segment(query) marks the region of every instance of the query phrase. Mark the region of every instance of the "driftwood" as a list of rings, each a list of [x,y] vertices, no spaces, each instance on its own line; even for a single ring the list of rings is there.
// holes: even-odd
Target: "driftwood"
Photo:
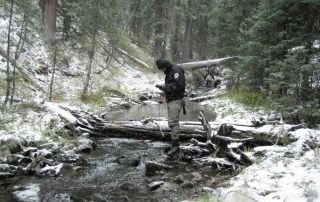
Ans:
[[[199,119],[203,125],[207,135],[206,147],[213,153],[209,158],[204,158],[198,159],[202,162],[206,162],[204,161],[210,162],[212,167],[217,167],[220,171],[222,166],[227,168],[232,167],[236,172],[240,165],[250,165],[254,162],[242,152],[238,149],[235,151],[239,153],[236,153],[227,146],[232,142],[244,142],[253,140],[253,138],[239,139],[235,139],[228,137],[233,129],[233,127],[226,124],[222,124],[219,128],[216,135],[214,135],[211,127],[204,114],[204,113],[200,112]],[[197,145],[205,145],[198,142]]]

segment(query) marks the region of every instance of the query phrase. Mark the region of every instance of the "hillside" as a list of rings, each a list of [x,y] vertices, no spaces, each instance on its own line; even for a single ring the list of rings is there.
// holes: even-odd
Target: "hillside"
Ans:
[[[58,57],[53,87],[53,98],[51,103],[48,99],[48,92],[53,70],[53,51],[46,48],[39,34],[35,31],[26,37],[19,59],[15,61],[17,67],[21,70],[17,74],[14,101],[12,107],[0,106],[0,141],[2,145],[12,144],[21,146],[20,150],[27,148],[31,145],[37,147],[45,143],[62,146],[61,151],[73,151],[73,149],[68,150],[72,145],[69,140],[74,138],[72,131],[65,130],[66,122],[58,115],[49,109],[50,107],[60,105],[72,107],[94,114],[99,114],[109,110],[115,100],[119,102],[119,97],[114,100],[112,92],[116,91],[125,94],[120,100],[126,102],[128,98],[135,99],[141,94],[146,93],[152,95],[159,93],[154,85],[163,82],[163,74],[152,68],[142,67],[120,53],[115,53],[114,59],[107,66],[105,49],[108,43],[103,43],[101,38],[94,57],[92,75],[89,88],[89,98],[85,103],[79,99],[83,88],[88,60],[88,47],[74,40],[67,41],[58,45]],[[320,201],[319,192],[320,183],[319,152],[320,135],[319,130],[313,130],[304,128],[290,133],[297,141],[285,146],[258,147],[246,152],[256,161],[253,165],[240,171],[238,175],[225,182],[214,189],[204,189],[213,200],[221,201],[231,192],[242,193],[260,201]],[[204,106],[213,105],[218,113],[217,121],[222,122],[229,121],[250,122],[250,119],[256,115],[266,117],[270,114],[262,109],[250,109],[223,97],[198,103]],[[153,60],[151,55],[145,50],[139,48],[126,39],[122,44],[122,48],[151,66]],[[0,55],[0,103],[4,101],[6,90],[6,80],[7,60]],[[5,54],[7,47],[5,41],[6,37],[5,32],[1,32],[1,49]],[[8,23],[8,19],[0,18],[0,30],[6,30]],[[19,40],[17,29],[13,29],[13,39],[15,43]],[[310,147],[306,142],[313,142],[315,147]],[[15,47],[12,47],[11,53],[15,54]],[[0,157],[1,163],[5,157]],[[24,75],[28,75],[32,82]]]

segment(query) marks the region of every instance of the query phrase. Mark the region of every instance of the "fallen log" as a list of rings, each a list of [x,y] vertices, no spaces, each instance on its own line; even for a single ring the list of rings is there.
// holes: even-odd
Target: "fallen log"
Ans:
[[[190,98],[189,101],[194,102],[201,102],[207,100],[211,100],[215,98],[219,97],[226,94],[226,91],[222,90],[219,91],[219,92],[213,95],[201,96]]]
[[[131,55],[127,52],[119,48],[116,48],[120,53],[132,60],[137,63],[143,67],[148,68],[150,68],[150,66],[137,58]]]
[[[213,135],[211,127],[206,118],[205,114],[200,111],[200,115],[199,119],[202,123],[205,130],[207,134],[207,140],[206,144],[205,144],[207,148],[212,151],[213,155],[207,158],[201,158],[200,161],[202,162],[206,160],[212,164],[212,167],[216,167],[220,171],[222,166],[227,168],[232,167],[234,171],[237,171],[240,165],[250,165],[254,162],[242,152],[238,149],[239,154],[234,153],[228,146],[232,142],[243,142],[248,141],[254,138],[239,139],[239,140],[228,137],[233,129],[233,127],[226,124],[222,124],[217,132],[217,135]],[[198,146],[205,145],[197,142],[197,143]]]
[[[239,58],[237,57],[225,57],[227,58],[222,58],[210,60],[201,61],[191,62],[186,63],[178,64],[179,65],[184,69],[195,69],[195,68],[211,66],[213,65],[220,64],[223,62],[225,62],[229,60],[234,60]]]
[[[67,123],[66,125],[73,130],[87,132],[93,136],[120,137],[124,137],[141,138],[159,140],[169,140],[171,137],[170,129],[166,120],[162,118],[150,118],[139,121],[108,121],[90,113],[69,108],[65,106],[58,106],[62,109],[57,110],[57,108],[52,108],[53,111],[57,111],[60,115]],[[221,122],[207,122],[218,139],[222,139],[225,141],[234,142],[238,142],[240,138],[243,142],[254,142],[257,144],[273,144],[276,142],[282,145],[282,138],[277,129],[278,125],[277,124],[273,125],[268,124],[257,127],[252,123],[228,122],[224,123],[226,127],[230,127],[230,131],[227,136],[220,137],[217,132],[221,126]],[[185,121],[180,123],[181,140],[189,140],[193,138],[199,141],[208,141],[208,136],[203,126],[200,121]],[[282,134],[294,130],[305,127],[303,124],[295,125],[284,125],[282,126],[283,127]],[[297,141],[291,137],[290,142]],[[64,112],[60,110],[66,110]]]

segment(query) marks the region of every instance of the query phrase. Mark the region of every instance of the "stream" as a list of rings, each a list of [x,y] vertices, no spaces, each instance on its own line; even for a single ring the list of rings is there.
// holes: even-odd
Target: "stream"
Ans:
[[[160,171],[148,176],[145,170],[145,162],[155,160],[164,159],[166,155],[163,149],[171,145],[167,142],[119,138],[92,138],[97,144],[97,148],[89,154],[83,154],[89,163],[78,171],[71,171],[62,176],[56,178],[52,177],[38,177],[33,175],[29,176],[22,175],[12,178],[11,183],[5,186],[0,187],[1,201],[15,201],[12,194],[12,189],[16,184],[20,187],[34,185],[38,187],[41,199],[40,201],[106,201],[110,202],[129,201],[176,201],[191,200],[203,196],[202,187],[213,187],[212,182],[218,180],[213,180],[213,176],[217,175],[210,165],[200,165],[194,162],[182,162],[168,163],[174,168],[168,171]],[[133,107],[127,110],[110,112],[106,118],[110,120],[128,120],[131,118],[138,120],[149,117],[167,117],[165,104],[149,103],[145,105]],[[187,102],[187,115],[180,114],[180,121],[198,121],[199,110],[203,110],[210,121],[215,119],[214,109],[207,106],[202,106],[197,103]],[[137,155],[141,157],[139,165],[135,166],[121,165],[116,162],[116,158],[123,155]],[[148,184],[157,181],[163,181],[167,183],[154,191],[148,188]],[[184,185],[175,182],[178,175],[183,177],[184,182],[191,182]],[[193,173],[199,173],[203,178],[195,181]]]

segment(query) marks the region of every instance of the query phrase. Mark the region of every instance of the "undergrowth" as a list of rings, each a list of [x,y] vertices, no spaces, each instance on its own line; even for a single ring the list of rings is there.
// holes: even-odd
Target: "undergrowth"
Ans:
[[[264,95],[260,92],[257,90],[250,89],[249,87],[241,87],[240,89],[236,90],[232,90],[228,92],[225,96],[232,100],[236,102],[241,103],[247,107],[256,108],[262,107],[262,108],[271,110],[272,108],[272,103],[266,99]]]

